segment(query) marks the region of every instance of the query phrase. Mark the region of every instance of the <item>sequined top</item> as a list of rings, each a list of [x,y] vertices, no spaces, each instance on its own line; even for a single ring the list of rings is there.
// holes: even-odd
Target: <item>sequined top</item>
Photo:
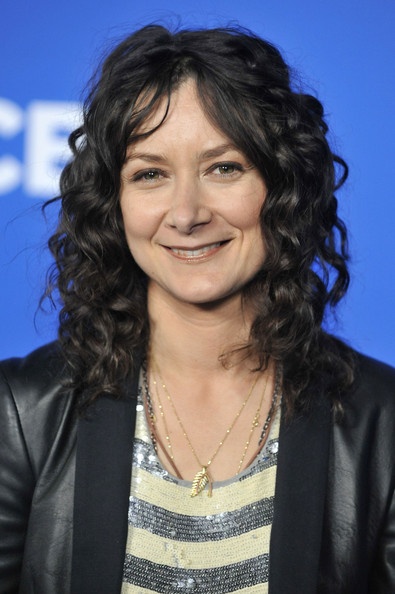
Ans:
[[[181,593],[222,594],[240,592],[266,594],[268,589],[270,532],[272,526],[280,415],[278,410],[271,427],[265,446],[251,465],[232,479],[214,483],[214,492],[210,499],[204,491],[194,498],[190,498],[191,482],[176,478],[163,468],[153,446],[146,418],[140,389],[137,411],[131,486],[128,519],[128,533],[124,569],[122,594]]]

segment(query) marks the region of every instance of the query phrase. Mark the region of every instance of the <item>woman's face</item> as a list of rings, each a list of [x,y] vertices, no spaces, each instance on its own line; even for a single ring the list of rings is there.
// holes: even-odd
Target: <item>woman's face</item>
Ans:
[[[149,290],[164,298],[186,303],[207,304],[231,297],[239,297],[242,289],[254,276],[261,267],[265,257],[265,249],[258,217],[266,195],[266,186],[260,174],[233,143],[208,120],[200,105],[193,82],[189,79],[172,94],[169,112],[164,123],[154,133],[138,141],[129,148],[126,161],[121,173],[121,190],[120,201],[127,241],[134,259],[149,278]],[[160,122],[164,114],[166,103],[162,103],[140,132],[151,129]]]

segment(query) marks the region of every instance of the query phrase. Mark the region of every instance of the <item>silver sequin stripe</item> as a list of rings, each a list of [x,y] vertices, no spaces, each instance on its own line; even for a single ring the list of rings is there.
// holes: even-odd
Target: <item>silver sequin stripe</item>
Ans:
[[[236,510],[205,516],[189,516],[175,513],[131,497],[129,505],[128,521],[130,525],[150,532],[161,537],[184,542],[195,542],[218,541],[238,536],[271,524],[273,516],[274,497],[265,498]]]
[[[131,555],[126,555],[123,580],[138,587],[146,588],[161,594],[189,593],[200,594],[226,594],[243,590],[245,588],[268,582],[269,566],[269,555],[262,555],[247,561],[216,568],[197,570],[188,570],[180,568],[171,568],[160,564],[156,564],[146,560],[137,558]]]
[[[170,475],[163,467],[157,456],[155,451],[151,443],[149,444],[135,437],[133,445],[133,467],[138,467],[158,477],[163,478],[173,483],[178,484],[179,482],[177,478]]]
[[[162,466],[151,444],[149,444],[135,437],[133,449],[133,466],[138,467],[152,474],[175,484],[183,484],[183,482],[169,474]],[[255,462],[245,471],[236,478],[221,482],[223,485],[232,483],[238,480],[244,480],[260,472],[277,464],[278,439],[268,441]]]

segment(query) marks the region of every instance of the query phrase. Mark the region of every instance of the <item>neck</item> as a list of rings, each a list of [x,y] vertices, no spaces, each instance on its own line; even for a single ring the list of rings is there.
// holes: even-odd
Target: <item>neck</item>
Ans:
[[[148,363],[148,382],[155,412],[153,429],[163,464],[174,472],[173,460],[169,461],[169,442],[178,475],[189,480],[196,480],[209,466],[208,480],[223,480],[232,476],[247,464],[260,445],[261,431],[254,431],[255,427],[262,426],[271,406],[274,380],[271,369],[258,373],[252,373],[258,363],[251,358],[230,356],[224,366],[221,356],[247,343],[250,331],[250,320],[239,296],[208,306],[193,305],[177,301],[154,286],[148,292],[148,310],[150,322],[150,355]]]
[[[240,296],[212,305],[198,305],[176,302],[170,297],[155,289],[148,292],[148,310],[150,322],[150,336],[151,350],[160,363],[164,366],[171,363],[173,367],[199,372],[205,371],[210,373],[225,369],[219,357],[244,344],[249,340],[250,322],[242,305]],[[236,363],[234,372],[239,367]]]

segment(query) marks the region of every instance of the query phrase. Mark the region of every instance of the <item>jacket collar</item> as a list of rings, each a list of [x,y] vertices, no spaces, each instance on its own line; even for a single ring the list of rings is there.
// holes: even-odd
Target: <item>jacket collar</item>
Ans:
[[[127,535],[127,519],[130,487],[136,404],[138,385],[138,374],[136,374],[127,397],[118,400],[104,396],[95,401],[88,410],[87,414],[78,420],[74,508],[74,523],[71,586],[71,594],[113,594],[121,592],[123,569]]]
[[[130,485],[138,375],[136,374],[127,398],[117,400],[103,396],[92,405],[87,416],[80,419],[78,426],[74,509],[74,523],[71,594],[115,594],[120,592],[127,535],[127,519]],[[299,415],[288,424],[283,418],[280,433],[275,502],[270,555],[270,594],[294,594],[296,590],[305,594],[316,594],[327,476],[331,413],[327,399],[320,395],[309,414]]]
[[[270,594],[293,594],[297,591],[306,594],[316,594],[328,472],[328,461],[330,440],[331,414],[329,399],[321,394],[317,398],[309,412],[297,416],[288,424],[283,417],[280,434],[273,524],[271,538],[269,588]]]

